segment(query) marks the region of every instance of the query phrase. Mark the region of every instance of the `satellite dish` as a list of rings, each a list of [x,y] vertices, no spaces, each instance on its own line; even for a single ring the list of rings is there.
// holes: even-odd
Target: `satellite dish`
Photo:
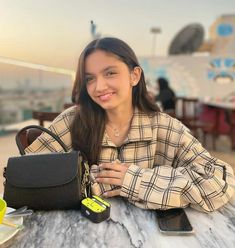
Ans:
[[[169,50],[169,54],[171,55],[180,54],[190,54],[196,51],[200,47],[203,42],[204,36],[204,29],[202,25],[198,24],[190,24],[185,27],[176,35],[171,43]]]

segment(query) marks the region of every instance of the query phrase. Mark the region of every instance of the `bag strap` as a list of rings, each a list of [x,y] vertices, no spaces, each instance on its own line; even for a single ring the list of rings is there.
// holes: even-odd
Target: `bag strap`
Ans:
[[[28,129],[32,129],[32,128],[41,130],[41,131],[45,132],[55,139],[61,146],[65,152],[68,152],[68,150],[66,146],[62,140],[52,132],[49,130],[41,126],[35,125],[30,125],[23,128],[17,133],[15,138],[17,146],[21,155],[25,155],[26,154],[24,150],[25,149],[20,140],[20,134],[23,132],[27,131]]]

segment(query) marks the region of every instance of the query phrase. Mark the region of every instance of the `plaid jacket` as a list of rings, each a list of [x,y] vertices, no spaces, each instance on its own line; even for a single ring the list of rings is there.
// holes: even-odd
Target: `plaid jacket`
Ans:
[[[150,116],[135,109],[128,137],[122,146],[118,147],[113,143],[105,131],[102,143],[102,149],[99,161],[101,163],[111,162],[118,159],[122,162],[131,164],[125,176],[123,184],[121,188],[121,196],[126,197],[130,202],[139,207],[149,209],[165,209],[190,206],[201,211],[210,212],[224,205],[232,196],[235,183],[233,171],[230,165],[218,159],[211,156],[194,137],[190,134],[188,129],[179,121],[163,113],[157,113]],[[71,144],[70,125],[73,120],[76,111],[76,107],[71,107],[59,115],[48,128],[61,138],[69,149],[72,150]],[[48,152],[62,152],[62,148],[53,139],[44,133],[25,150],[29,153]],[[114,186],[102,185],[98,185],[100,193]]]

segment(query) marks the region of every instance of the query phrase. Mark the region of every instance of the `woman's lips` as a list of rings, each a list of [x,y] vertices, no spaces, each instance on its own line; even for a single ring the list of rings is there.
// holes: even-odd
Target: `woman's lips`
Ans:
[[[114,93],[105,93],[107,94],[99,95],[98,97],[101,101],[105,101],[110,100],[112,96]]]

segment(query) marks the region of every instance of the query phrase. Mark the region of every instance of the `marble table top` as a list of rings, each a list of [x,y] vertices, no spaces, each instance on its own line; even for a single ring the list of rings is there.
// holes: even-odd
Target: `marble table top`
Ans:
[[[108,247],[112,248],[119,247],[125,248],[130,247],[158,248],[159,247],[170,248],[174,247],[185,248],[203,247],[218,248],[230,248],[235,247],[235,195],[230,202],[220,209],[212,213],[206,214],[187,207],[186,212],[194,229],[195,233],[187,236],[168,236],[159,232],[156,217],[155,211],[149,210],[142,210],[132,205],[121,198],[117,198],[109,200],[111,204],[111,215],[110,219],[98,224],[93,223],[81,215],[79,211],[62,211],[36,212],[31,216],[25,217],[24,222],[24,229],[11,239],[5,243],[2,247],[7,248],[9,247],[14,248],[39,248],[55,248],[60,247],[67,248],[80,247],[99,248]]]

